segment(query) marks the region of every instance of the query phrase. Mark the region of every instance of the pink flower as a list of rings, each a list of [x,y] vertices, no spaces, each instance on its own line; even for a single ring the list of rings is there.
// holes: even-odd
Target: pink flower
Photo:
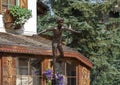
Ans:
[[[6,13],[9,14],[10,10],[6,9]]]

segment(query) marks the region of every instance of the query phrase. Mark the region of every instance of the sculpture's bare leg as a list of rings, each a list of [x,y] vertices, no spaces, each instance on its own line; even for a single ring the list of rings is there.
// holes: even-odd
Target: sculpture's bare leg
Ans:
[[[57,58],[57,60],[60,64],[62,60],[62,59],[64,56],[64,54],[63,49],[61,44],[58,44],[57,47],[59,51],[60,54]]]
[[[52,44],[52,49],[53,57],[57,57],[57,45],[56,47],[55,43]]]
[[[64,57],[64,54],[63,49],[61,44],[58,44],[57,47],[60,53],[60,57]]]

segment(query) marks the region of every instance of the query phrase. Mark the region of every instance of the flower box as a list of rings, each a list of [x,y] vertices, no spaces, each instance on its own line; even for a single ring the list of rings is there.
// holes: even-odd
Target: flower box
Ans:
[[[3,18],[5,29],[20,29],[22,26],[23,28],[23,26],[28,19],[32,16],[31,14],[31,10],[25,9],[27,8],[22,8],[18,6],[14,6],[9,9],[5,10],[5,13],[3,14]]]

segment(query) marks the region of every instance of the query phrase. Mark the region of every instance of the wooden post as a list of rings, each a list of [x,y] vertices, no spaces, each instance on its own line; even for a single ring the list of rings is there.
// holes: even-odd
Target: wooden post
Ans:
[[[13,72],[12,68],[13,70],[12,65],[12,61],[13,61],[12,57],[8,57],[7,60],[7,64],[8,68],[7,66],[8,70],[8,75],[7,76],[9,85],[12,85],[12,72],[13,74],[12,70]]]
[[[79,67],[78,79],[78,83],[80,84],[77,85],[82,85],[82,66],[79,64],[78,68]]]
[[[46,69],[47,68],[51,67],[49,66],[50,64],[48,63],[50,63],[49,59],[44,59],[41,64],[42,64],[41,67],[41,71],[42,75],[43,73]],[[41,85],[46,85],[46,80],[42,78],[41,81]]]
[[[16,68],[15,64],[16,66],[15,62],[16,63],[13,57],[11,56],[6,56],[2,57],[2,72],[3,70],[2,75],[2,85],[15,85],[16,83],[16,76],[15,78],[16,72]]]
[[[53,78],[52,85],[56,85],[56,76],[55,78],[56,70],[56,58],[57,57],[53,56]]]
[[[56,85],[56,75],[55,77],[56,71],[56,64],[57,52],[57,47],[53,48],[55,49],[52,48],[53,54],[53,76],[52,85]],[[55,50],[55,54],[54,52]],[[54,50],[54,51],[53,52],[53,50]]]
[[[79,85],[80,85],[80,67],[79,63],[77,63],[78,65],[76,67],[76,84]]]

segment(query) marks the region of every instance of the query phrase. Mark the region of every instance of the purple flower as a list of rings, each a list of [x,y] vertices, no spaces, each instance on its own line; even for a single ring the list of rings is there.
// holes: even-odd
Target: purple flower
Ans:
[[[58,77],[59,81],[59,85],[63,85],[63,76],[60,76]]]
[[[59,85],[63,85],[63,76],[60,74],[58,73],[57,72],[56,77],[58,80],[59,81]]]
[[[58,73],[57,72],[54,76],[53,73],[54,72],[50,69],[46,69],[48,70],[45,70],[43,74],[44,74],[48,81],[51,81],[55,76],[55,80],[56,78],[58,82],[58,85],[63,85],[63,75],[62,75]]]
[[[45,75],[52,74],[52,70],[50,69],[49,69],[45,71],[44,74]]]
[[[47,70],[46,69],[44,73],[43,73],[48,80],[51,80],[53,75],[52,74],[52,70],[50,69]]]

